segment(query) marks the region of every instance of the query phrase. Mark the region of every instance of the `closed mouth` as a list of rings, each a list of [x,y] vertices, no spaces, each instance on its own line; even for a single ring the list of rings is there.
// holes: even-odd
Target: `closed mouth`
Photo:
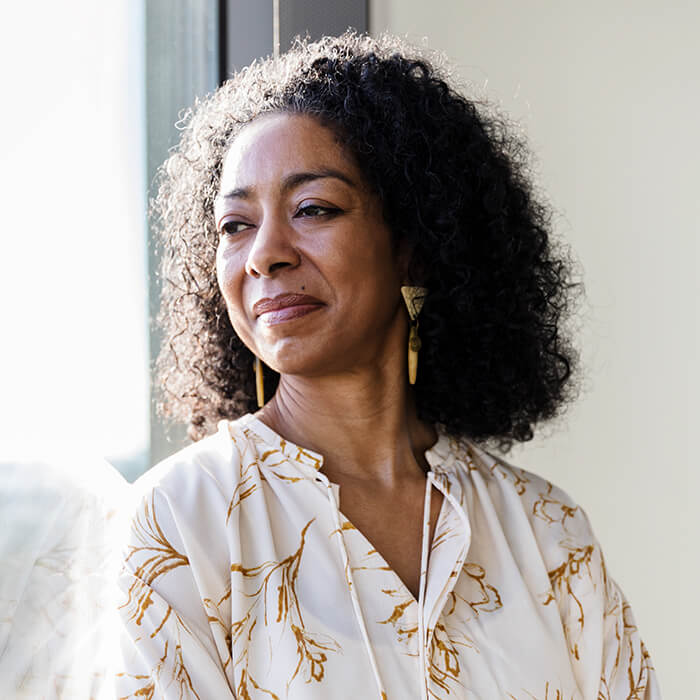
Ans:
[[[256,317],[273,312],[281,311],[287,309],[299,307],[300,316],[312,309],[322,306],[323,302],[316,298],[309,295],[284,293],[272,298],[263,298],[254,304],[253,309]]]
[[[260,314],[259,319],[267,325],[275,325],[286,321],[290,321],[299,318],[319,309],[324,305],[321,304],[295,304],[275,309],[271,309]]]

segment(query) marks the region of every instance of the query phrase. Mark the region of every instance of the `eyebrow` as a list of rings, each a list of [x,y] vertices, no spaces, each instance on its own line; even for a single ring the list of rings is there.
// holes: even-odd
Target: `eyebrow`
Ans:
[[[334,178],[340,180],[355,189],[359,189],[355,182],[342,172],[331,168],[322,168],[316,171],[298,172],[292,173],[284,177],[281,183],[281,192],[284,193],[297,187],[307,182],[325,178]],[[244,199],[250,199],[253,192],[254,187],[240,187],[221,194],[216,199],[231,199],[235,198]]]

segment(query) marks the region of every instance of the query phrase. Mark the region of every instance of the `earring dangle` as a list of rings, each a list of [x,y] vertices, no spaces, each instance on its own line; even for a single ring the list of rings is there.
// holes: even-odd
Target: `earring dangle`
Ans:
[[[257,399],[258,407],[263,407],[264,403],[264,394],[263,371],[262,363],[260,359],[256,355],[254,365],[255,369],[256,387]]]
[[[418,335],[418,317],[423,307],[425,299],[428,293],[428,289],[424,287],[410,286],[401,286],[401,292],[408,310],[411,323],[408,344],[408,367],[409,381],[411,385],[415,384],[417,375],[418,357],[418,353],[421,347],[421,341]]]

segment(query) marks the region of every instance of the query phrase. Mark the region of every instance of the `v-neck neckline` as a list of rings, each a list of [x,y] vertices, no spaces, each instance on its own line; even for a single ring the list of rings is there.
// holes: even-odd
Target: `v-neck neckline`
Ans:
[[[324,461],[323,455],[309,448],[303,447],[282,437],[253,414],[248,413],[235,422],[242,427],[248,427],[269,444],[278,448],[287,458],[311,468],[316,472],[321,472]],[[371,551],[381,565],[381,568],[391,573],[406,595],[410,597],[411,605],[420,606],[419,602],[403,580],[371,541],[341,510],[339,497],[340,485],[328,479],[324,476],[335,490],[338,501],[337,510],[343,526],[347,523],[362,539],[367,547],[367,551]],[[438,423],[435,427],[438,437],[437,441],[423,453],[430,467],[429,473],[436,475],[444,472],[451,454],[449,447],[450,439],[443,426]],[[446,496],[433,479],[433,485],[442,494],[443,498],[435,524],[433,535],[438,533],[440,524],[446,516]],[[427,569],[429,568],[430,554],[434,539],[434,535],[428,545],[428,560],[425,574],[427,587]],[[421,539],[425,526],[425,519],[421,523]],[[423,507],[425,507],[426,486],[424,492]],[[419,598],[421,584],[419,575]]]
[[[406,595],[411,598],[411,604],[419,605],[419,601],[393,567],[389,564],[385,558],[377,548],[362,531],[343,513],[342,509],[338,505],[338,511],[342,526],[348,523],[364,542],[367,552],[371,552],[371,556],[376,557],[381,569],[390,572],[400,585]],[[438,527],[445,516],[447,499],[436,485],[437,490],[442,494],[443,500],[435,522],[434,535],[438,532]],[[433,536],[428,544],[428,560],[426,564],[426,583],[430,562],[430,554],[435,537]],[[424,519],[421,524],[421,544],[422,542],[422,535],[425,524]],[[419,571],[419,599],[420,597],[420,583],[421,577]],[[424,497],[423,505],[425,505],[425,495]]]

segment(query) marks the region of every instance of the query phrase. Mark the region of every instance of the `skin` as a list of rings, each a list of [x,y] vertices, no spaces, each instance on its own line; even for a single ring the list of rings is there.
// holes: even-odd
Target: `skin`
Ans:
[[[272,114],[257,118],[239,133],[224,160],[220,190],[214,213],[220,235],[217,253],[217,278],[233,327],[241,339],[264,363],[281,373],[277,392],[256,415],[281,436],[324,455],[323,473],[341,488],[343,513],[364,533],[417,596],[426,464],[424,453],[438,439],[434,426],[419,421],[407,377],[408,315],[399,290],[406,280],[407,251],[395,250],[377,197],[369,190],[354,159],[339,144],[333,132],[306,115]],[[256,301],[283,293],[307,293],[323,304],[300,318],[271,324],[267,315],[257,317],[252,308]],[[443,496],[433,488],[431,524],[434,528]],[[291,174],[326,172],[326,176],[289,181]]]

